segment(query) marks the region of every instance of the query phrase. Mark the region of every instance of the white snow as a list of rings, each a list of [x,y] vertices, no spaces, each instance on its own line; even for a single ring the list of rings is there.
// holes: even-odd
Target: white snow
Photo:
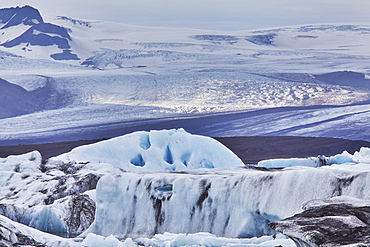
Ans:
[[[90,233],[91,234],[88,234],[86,238],[82,241],[81,246],[88,247],[137,247],[138,245],[130,238],[125,239],[124,242],[119,241],[119,240],[112,235],[105,237]]]
[[[98,163],[107,163],[126,171],[158,171],[169,170],[180,171],[201,168],[217,168],[235,166],[244,166],[243,162],[233,153],[228,149],[217,141],[211,138],[202,136],[192,135],[186,132],[182,128],[177,130],[168,130],[144,132],[136,132],[94,144],[77,147],[70,152],[51,159],[52,160],[60,160],[64,162],[74,162],[81,163],[85,162]]]
[[[36,172],[36,173],[40,172],[39,167],[41,163],[42,158],[40,153],[37,151],[33,151],[31,152],[26,154],[20,155],[12,155],[5,158],[0,158],[0,171],[13,171],[23,173],[32,172]]]

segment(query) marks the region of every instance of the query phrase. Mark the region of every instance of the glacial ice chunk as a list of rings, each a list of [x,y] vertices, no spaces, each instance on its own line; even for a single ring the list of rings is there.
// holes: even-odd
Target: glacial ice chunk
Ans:
[[[130,238],[125,239],[124,243],[120,241],[112,235],[105,237],[90,233],[86,237],[81,244],[81,246],[88,247],[106,247],[104,246],[111,247],[137,247],[138,245],[134,243],[132,239]]]
[[[70,162],[83,163],[101,163],[110,164],[123,170],[130,171],[159,171],[168,170],[179,171],[202,168],[217,168],[237,166],[244,166],[243,162],[231,151],[226,147],[214,139],[205,136],[191,135],[182,129],[172,130],[151,131],[149,132],[141,131],[93,144],[75,148],[70,152],[53,158],[50,160],[60,160],[66,163]]]
[[[218,169],[201,169],[182,172],[169,172],[165,171],[154,173],[130,172],[102,176],[97,185],[96,196],[96,213],[94,222],[84,234],[92,233],[107,236],[111,234],[119,238],[151,237],[159,233],[169,232],[174,233],[185,233],[208,232],[220,237],[241,237],[246,238],[255,236],[270,235],[274,233],[267,225],[269,222],[279,220],[300,212],[304,203],[313,199],[324,199],[336,196],[350,196],[358,198],[365,198],[369,196],[370,186],[370,169],[359,164],[345,164],[338,166],[325,166],[317,168],[309,167],[298,167],[272,170],[249,167],[237,167]]]
[[[293,241],[281,234],[277,234],[276,236],[267,236],[248,238],[230,238],[218,237],[210,233],[205,232],[201,232],[192,234],[175,234],[166,232],[163,234],[157,234],[151,238],[139,238],[135,240],[147,246],[193,246],[195,247],[200,246],[204,247],[209,246],[209,247],[236,246],[257,246],[272,247],[279,246],[294,247],[295,245]]]
[[[298,166],[315,167],[319,167],[327,165],[340,165],[348,163],[358,164],[356,163],[370,164],[370,148],[366,147],[361,147],[360,151],[356,151],[353,155],[345,151],[340,154],[328,157],[323,156],[303,158],[278,159],[272,159],[260,161],[257,166],[261,167],[272,168],[280,168]]]

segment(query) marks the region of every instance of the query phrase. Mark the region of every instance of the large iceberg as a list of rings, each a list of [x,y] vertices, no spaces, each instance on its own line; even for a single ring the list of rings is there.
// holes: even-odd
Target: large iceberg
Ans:
[[[201,168],[222,168],[236,166],[244,166],[243,162],[231,151],[219,142],[209,137],[190,134],[181,129],[171,130],[152,131],[148,132],[142,131],[136,132],[94,144],[78,147],[68,153],[58,156],[53,160],[60,160],[64,162],[75,162],[80,163],[84,162],[99,163],[108,163],[126,171],[160,171],[167,170],[180,171]]]
[[[239,167],[224,169],[204,169],[182,172],[138,173],[127,172],[117,175],[106,175],[99,180],[96,192],[96,216],[94,222],[86,233],[92,233],[105,236],[112,234],[120,238],[145,236],[150,237],[158,233],[170,232],[175,233],[185,233],[208,232],[220,237],[250,237],[275,234],[273,230],[267,226],[269,222],[279,220],[300,212],[304,203],[314,199],[324,199],[344,195],[359,198],[365,198],[370,196],[370,168],[366,166],[348,164],[339,169],[335,166],[326,166],[318,168],[304,167],[297,167],[281,169],[267,169],[248,167]]]

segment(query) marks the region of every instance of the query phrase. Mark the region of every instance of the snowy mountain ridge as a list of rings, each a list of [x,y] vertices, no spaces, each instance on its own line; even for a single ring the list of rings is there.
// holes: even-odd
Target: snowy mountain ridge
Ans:
[[[28,5],[23,7],[9,8],[0,10],[1,22],[3,24],[1,28],[1,37],[0,46],[18,51],[20,53],[19,49],[25,53],[32,52],[34,47],[56,46],[56,48],[62,50],[62,53],[50,54],[50,57],[56,60],[71,60],[78,59],[76,55],[71,53],[70,49],[71,47],[69,43],[71,40],[68,30],[63,27],[49,23],[45,23],[38,10]]]
[[[66,17],[51,17],[45,23],[37,9],[30,6],[12,8],[3,9],[1,13],[2,19],[2,36],[0,45],[3,49],[28,58],[41,58],[53,60],[69,61],[73,64],[81,64],[101,68],[105,68],[110,65],[118,66],[147,65],[152,60],[158,58],[164,61],[184,60],[193,59],[192,56],[218,53],[230,55],[236,53],[247,54],[254,50],[270,50],[281,51],[294,49],[303,51],[314,50],[327,52],[332,51],[348,54],[369,55],[369,43],[365,42],[370,34],[370,24],[335,24],[311,25],[260,30],[226,32],[184,29],[158,28],[143,27],[100,21],[79,20]],[[58,48],[61,52],[53,54]],[[105,55],[104,51],[111,51]],[[144,61],[135,61],[139,59]]]

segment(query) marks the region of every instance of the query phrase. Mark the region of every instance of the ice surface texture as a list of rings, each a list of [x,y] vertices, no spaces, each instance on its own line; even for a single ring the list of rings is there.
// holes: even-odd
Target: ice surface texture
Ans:
[[[99,180],[97,187],[97,208],[95,221],[87,232],[108,236],[112,234],[119,237],[127,237],[152,236],[157,233],[171,232],[176,233],[182,233],[209,232],[217,236],[232,237],[250,237],[270,234],[274,232],[266,225],[270,222],[285,218],[301,211],[303,204],[309,200],[343,195],[364,198],[370,196],[370,171],[367,165],[350,165],[332,166],[327,166],[319,168],[309,168],[274,170],[266,171],[250,168],[235,168],[192,171],[185,173],[125,173],[118,175],[106,175]]]

